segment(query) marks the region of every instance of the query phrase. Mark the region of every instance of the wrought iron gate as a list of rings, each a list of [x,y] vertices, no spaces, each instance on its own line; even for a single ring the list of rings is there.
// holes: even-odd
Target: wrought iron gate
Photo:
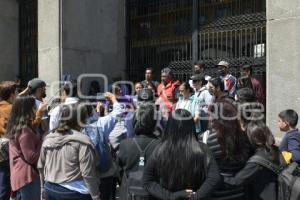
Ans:
[[[19,38],[20,46],[19,50],[20,60],[20,76],[23,83],[27,83],[27,81],[33,78],[38,76],[38,69],[37,65],[38,60],[37,31],[37,0],[23,0],[19,2]]]
[[[266,30],[266,2],[263,0],[150,0],[127,0],[128,54],[128,73],[131,80],[142,80],[144,69],[150,67],[155,68],[158,76],[160,69],[167,66],[173,68],[177,77],[182,80],[186,80],[192,73],[192,65],[194,61],[199,60],[203,61],[212,75],[216,72],[215,66],[220,60],[225,59],[231,64],[231,72],[237,76],[240,66],[244,64],[251,64],[254,68],[254,72],[263,83],[265,82]]]

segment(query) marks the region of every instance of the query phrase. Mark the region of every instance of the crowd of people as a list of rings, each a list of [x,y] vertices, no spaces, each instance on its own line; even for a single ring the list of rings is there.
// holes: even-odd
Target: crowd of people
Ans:
[[[252,68],[248,65],[242,66],[242,76],[237,78],[229,73],[229,62],[222,61],[217,64],[219,76],[213,78],[206,72],[204,63],[195,62],[194,73],[187,82],[175,80],[171,69],[167,68],[162,69],[160,82],[154,80],[152,68],[145,69],[145,80],[134,83],[135,95],[130,95],[126,84],[113,83],[103,97],[99,95],[101,87],[97,81],[92,81],[88,94],[93,99],[81,99],[78,95],[80,87],[75,80],[61,86],[59,98],[51,98],[51,102],[45,101],[47,84],[42,80],[36,78],[28,82],[27,88],[19,92],[17,83],[10,81],[0,81],[0,199],[36,200],[40,199],[51,200],[69,200],[73,199],[92,200],[137,199],[162,199],[179,200],[183,199],[242,200],[262,200],[277,199],[278,189],[278,174],[256,160],[261,159],[278,167],[283,163],[300,163],[300,133],[297,128],[298,116],[296,111],[288,109],[278,113],[278,126],[281,131],[286,132],[279,146],[276,146],[274,136],[264,121],[264,110],[260,109],[264,100],[263,90],[259,81],[252,76]],[[133,183],[133,177],[140,183]]]

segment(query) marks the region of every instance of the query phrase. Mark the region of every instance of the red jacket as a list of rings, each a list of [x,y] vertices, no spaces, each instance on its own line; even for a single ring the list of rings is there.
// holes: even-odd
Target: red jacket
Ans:
[[[9,155],[11,175],[11,183],[12,191],[16,191],[29,183],[33,182],[35,180],[39,177],[38,173],[34,170],[33,166],[36,166],[39,158],[42,141],[40,139],[30,128],[23,128],[19,136],[15,139],[10,139],[9,146]],[[26,161],[25,163],[24,158]]]
[[[176,80],[178,81],[169,81],[169,82],[166,86],[162,83],[158,85],[157,92],[158,97],[164,102],[169,111],[171,111],[173,107],[173,105],[175,105],[177,101],[175,94],[175,90],[180,86],[180,81]]]

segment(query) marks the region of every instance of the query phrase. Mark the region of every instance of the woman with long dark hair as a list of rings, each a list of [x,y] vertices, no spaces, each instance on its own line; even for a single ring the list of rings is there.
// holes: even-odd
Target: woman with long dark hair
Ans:
[[[218,99],[214,104],[210,106],[209,110],[210,114],[210,123],[211,129],[203,134],[203,142],[207,143],[208,147],[211,149],[219,168],[222,175],[227,176],[232,176],[244,167],[247,161],[250,156],[252,151],[249,143],[246,136],[242,131],[238,119],[238,112],[236,106],[231,103],[225,99]],[[224,199],[240,200],[245,198],[246,192],[244,187],[235,186],[235,187],[224,184],[218,190],[214,192],[213,199],[223,200]]]
[[[166,130],[162,137],[162,142],[156,149],[149,160],[147,161],[144,173],[144,188],[154,197],[160,199],[182,199],[186,198],[195,199],[204,199],[210,196],[213,191],[220,180],[219,171],[214,159],[206,145],[198,142],[195,135],[195,125],[191,114],[187,111],[183,109],[178,109],[172,112],[169,118]]]
[[[233,177],[224,177],[224,182],[233,185],[250,185],[252,190],[249,193],[249,199],[254,200],[263,200],[276,199],[276,190],[277,174],[273,171],[261,164],[257,159],[261,160],[265,163],[270,163],[270,165],[279,166],[279,153],[278,149],[275,145],[275,140],[273,135],[268,127],[261,121],[251,121],[247,126],[246,132],[249,140],[251,144],[255,150],[255,154],[250,158],[245,167],[241,170]]]
[[[39,175],[36,169],[37,162],[39,158],[40,153],[40,149],[42,142],[40,138],[36,133],[36,128],[33,124],[34,120],[36,117],[36,110],[37,110],[34,97],[20,97],[16,99],[13,105],[11,113],[10,119],[7,126],[7,133],[10,139],[9,144],[9,155],[11,175],[11,186],[13,191],[17,191],[21,197],[22,200],[36,200],[40,199],[40,186]]]

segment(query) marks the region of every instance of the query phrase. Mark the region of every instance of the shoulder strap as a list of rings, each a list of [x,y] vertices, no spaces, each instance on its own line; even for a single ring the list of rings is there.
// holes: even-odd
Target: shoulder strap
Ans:
[[[150,141],[148,145],[144,148],[144,149],[143,151],[138,143],[137,144],[136,138],[133,138],[133,140],[137,147],[139,151],[140,155],[138,165],[139,170],[142,171],[143,171],[146,161],[145,156],[146,158],[146,154],[145,154],[147,150],[150,146],[155,140],[154,139]]]
[[[140,146],[136,140],[136,138],[133,138],[133,140],[137,147],[139,151],[140,155],[140,157],[145,157],[145,154],[147,150],[150,146],[155,140],[156,139],[151,140],[148,145],[143,149],[145,150],[142,150]]]
[[[198,99],[201,93],[201,89],[196,96],[197,96]]]
[[[279,166],[278,166],[266,159],[261,156],[257,155],[255,155],[251,157],[248,161],[248,162],[252,163],[256,163],[264,167],[265,167],[270,170],[277,174],[281,173],[280,172]]]

